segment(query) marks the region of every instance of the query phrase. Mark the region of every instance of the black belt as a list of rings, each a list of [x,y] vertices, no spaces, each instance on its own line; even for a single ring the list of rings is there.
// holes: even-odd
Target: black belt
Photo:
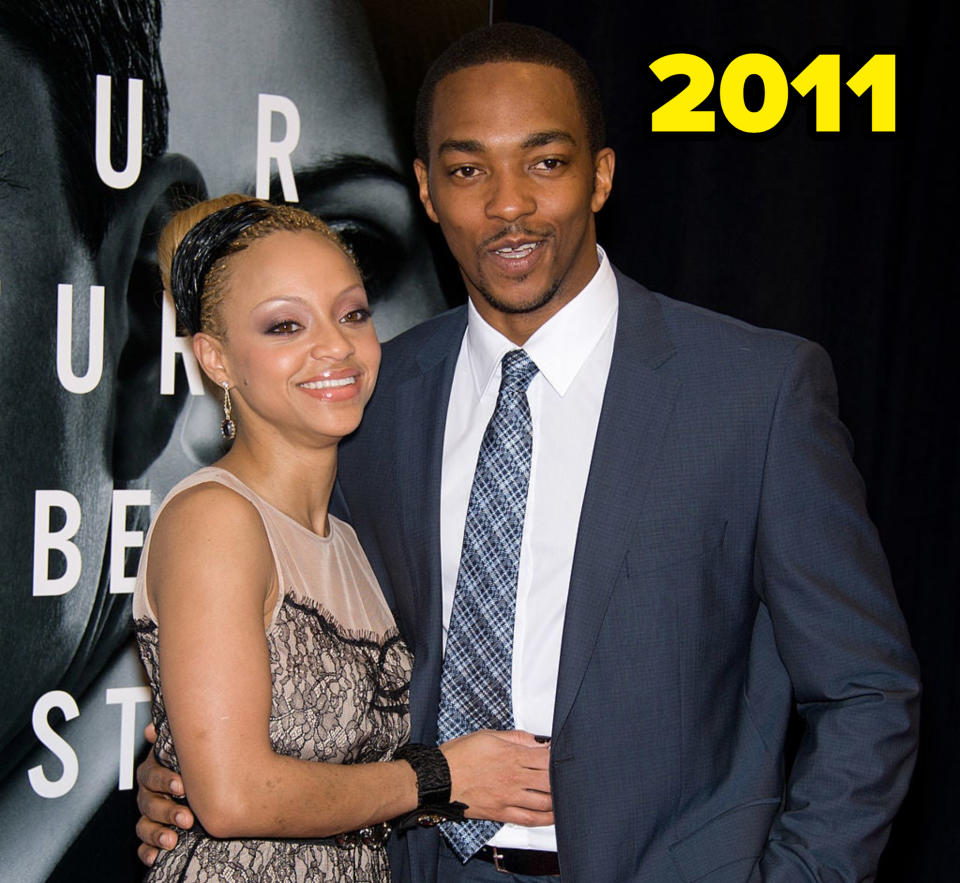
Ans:
[[[512,848],[505,848],[487,845],[482,848],[471,858],[493,864],[498,871],[505,873],[535,876],[558,876],[560,872],[557,852]]]

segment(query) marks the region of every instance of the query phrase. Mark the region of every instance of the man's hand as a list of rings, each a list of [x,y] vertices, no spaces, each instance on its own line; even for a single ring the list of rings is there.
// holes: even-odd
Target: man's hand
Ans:
[[[142,814],[136,825],[136,831],[141,843],[138,849],[138,856],[145,865],[151,866],[157,858],[160,849],[171,849],[177,844],[178,834],[171,826],[187,829],[192,827],[195,818],[189,808],[175,801],[172,796],[181,797],[185,794],[181,777],[158,763],[151,752],[137,769],[137,779],[139,786],[137,798],[138,807]],[[152,722],[145,729],[145,737],[150,744],[155,744],[157,736]]]

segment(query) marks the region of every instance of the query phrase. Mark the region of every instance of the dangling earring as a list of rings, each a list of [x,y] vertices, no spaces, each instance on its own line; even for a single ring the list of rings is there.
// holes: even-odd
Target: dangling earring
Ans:
[[[225,381],[221,384],[224,391],[223,405],[224,418],[221,424],[221,434],[224,440],[234,440],[236,433],[236,425],[233,419],[232,412],[232,405],[229,390],[229,383]]]

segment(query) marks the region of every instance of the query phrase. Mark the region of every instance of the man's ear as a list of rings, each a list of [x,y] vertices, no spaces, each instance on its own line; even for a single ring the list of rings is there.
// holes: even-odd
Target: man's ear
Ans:
[[[418,184],[418,192],[420,200],[430,220],[436,223],[440,223],[434,208],[430,194],[429,187],[429,173],[426,165],[421,159],[416,158],[413,165]]]
[[[591,208],[594,213],[598,212],[606,202],[612,190],[615,164],[615,155],[612,148],[603,148],[594,156],[594,189],[591,200]]]
[[[116,316],[110,332],[124,336],[114,344],[121,351],[116,362],[116,402],[113,447],[113,475],[119,484],[140,477],[160,454],[168,441],[188,392],[185,376],[180,375],[173,395],[160,395],[162,292],[156,253],[157,240],[168,219],[176,210],[206,197],[206,184],[194,163],[181,155],[168,154],[146,165],[137,182],[121,194],[97,258],[102,277],[127,294],[118,308],[125,315]]]

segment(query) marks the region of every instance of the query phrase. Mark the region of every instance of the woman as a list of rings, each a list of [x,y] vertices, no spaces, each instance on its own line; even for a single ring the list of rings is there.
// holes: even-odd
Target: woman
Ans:
[[[155,753],[162,763],[180,772],[198,825],[181,835],[175,849],[161,855],[151,872],[153,880],[238,879],[389,880],[383,822],[421,810],[430,775],[449,771],[452,803],[430,808],[456,819],[466,804],[467,816],[537,824],[551,823],[549,794],[540,794],[536,813],[516,808],[530,802],[530,791],[547,792],[547,751],[527,734],[474,733],[434,748],[404,748],[406,760],[389,760],[408,734],[407,691],[411,660],[353,530],[326,512],[335,477],[338,441],[357,427],[376,380],[380,353],[360,275],[346,248],[320,220],[298,209],[230,195],[183,211],[165,228],[158,251],[163,275],[204,372],[224,391],[223,434],[235,440],[225,457],[174,487],[154,521],[143,550],[134,601],[138,641],[154,692]]]

